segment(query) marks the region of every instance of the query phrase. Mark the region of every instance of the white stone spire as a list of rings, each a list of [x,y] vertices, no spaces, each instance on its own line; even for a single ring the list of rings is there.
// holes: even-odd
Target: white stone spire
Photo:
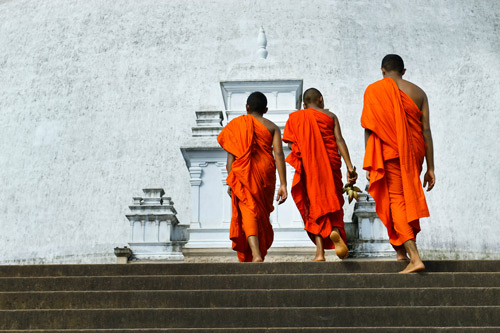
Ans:
[[[267,44],[267,39],[265,33],[264,28],[261,26],[258,37],[257,42],[259,49],[258,47],[257,53],[260,59],[266,59],[268,54],[268,52],[266,48]]]

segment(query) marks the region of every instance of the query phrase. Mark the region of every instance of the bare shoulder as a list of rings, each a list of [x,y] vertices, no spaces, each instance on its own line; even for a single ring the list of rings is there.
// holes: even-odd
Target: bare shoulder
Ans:
[[[330,116],[334,121],[334,123],[338,123],[339,121],[337,115],[332,112],[328,111]]]
[[[261,119],[261,123],[270,131],[273,136],[277,130],[278,131],[279,131],[279,127],[273,122],[263,117]]]
[[[417,85],[411,82],[407,81],[405,81],[409,83],[412,88],[415,92],[416,93],[422,96],[425,96],[425,93],[423,89],[422,89]]]
[[[335,114],[327,109],[324,109],[323,112],[324,113],[332,118],[332,119],[337,120],[337,118]]]
[[[420,88],[420,87],[410,81],[402,80],[398,83],[399,88],[411,98],[419,108],[420,109],[422,109],[423,104],[427,97],[423,89]]]

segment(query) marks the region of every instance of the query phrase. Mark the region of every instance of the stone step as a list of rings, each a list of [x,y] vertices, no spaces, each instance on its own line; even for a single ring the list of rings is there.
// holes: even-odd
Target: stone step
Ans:
[[[481,272],[479,273],[432,273],[410,274],[385,273],[329,274],[263,274],[253,275],[249,274],[241,275],[156,275],[152,276],[136,275],[125,276],[61,277],[0,277],[0,292],[5,291],[73,291],[96,290],[190,290],[213,289],[300,289],[323,288],[389,288],[452,287],[500,287],[500,272]]]
[[[499,331],[500,323],[500,260],[478,261],[427,261],[427,272],[416,274],[397,274],[407,263],[390,260],[349,260],[341,262],[314,263],[310,262],[248,264],[232,263],[201,264],[187,263],[137,264],[121,265],[60,265],[0,266],[0,330],[48,331],[82,331],[134,332],[153,331],[204,332],[292,332],[297,331],[330,332],[390,332],[389,327],[394,328],[393,332],[474,331],[484,332]]]
[[[204,309],[200,308],[190,309],[124,309],[60,310],[0,310],[0,329],[80,329],[111,328],[115,329],[126,328],[210,328],[294,327],[397,327],[401,326],[432,327],[500,327],[500,306],[456,307],[441,306],[437,307],[428,306],[422,307],[401,307],[366,307],[272,308],[224,308]]]
[[[305,272],[312,274],[339,273],[395,273],[403,269],[407,263],[393,260],[389,261],[383,260],[357,260],[353,259],[340,262],[287,262],[265,263],[169,263],[147,264],[105,265],[36,265],[14,266],[0,266],[0,277],[31,276],[95,276],[138,275],[200,275],[239,274],[299,274]],[[444,260],[442,261],[425,261],[427,272],[500,272],[500,260],[478,260],[450,261]]]
[[[210,290],[188,291],[92,291],[70,292],[8,292],[0,293],[0,310],[39,309],[89,309],[154,308],[256,308],[297,307],[301,308],[314,307],[358,307],[401,306],[500,306],[500,288],[477,288],[392,288],[320,289],[298,290],[292,289],[270,290]]]
[[[6,332],[11,333],[42,332],[48,333],[59,332],[101,332],[105,333],[122,332],[128,333],[137,332],[156,332],[185,333],[194,332],[198,333],[207,332],[240,333],[270,333],[274,332],[285,333],[297,333],[312,332],[317,333],[321,332],[350,333],[356,332],[367,333],[381,333],[385,332],[392,333],[405,332],[403,333],[452,332],[489,332],[499,333],[500,329],[500,327],[325,327],[317,328],[309,327],[293,327],[271,328],[266,327],[254,328],[187,328],[179,328],[175,329],[169,328],[146,328],[124,329],[84,329],[72,330],[61,329],[51,330],[53,329],[34,330],[30,329],[26,330],[0,330],[0,333]]]

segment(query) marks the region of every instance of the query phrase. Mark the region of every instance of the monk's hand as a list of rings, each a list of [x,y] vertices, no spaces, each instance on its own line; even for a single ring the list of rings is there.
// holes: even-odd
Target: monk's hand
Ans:
[[[354,184],[356,183],[358,176],[358,174],[356,173],[353,175],[349,173],[348,174],[347,179],[349,184],[355,185]]]
[[[366,178],[369,182],[370,180],[370,171],[367,171],[366,174]]]
[[[351,170],[348,169],[347,176],[347,181],[348,183],[353,185],[355,184],[358,177],[358,175],[356,171],[356,167],[352,167],[354,168]]]
[[[278,205],[279,205],[286,201],[287,197],[287,190],[286,185],[281,185],[279,189],[277,194],[276,201],[278,201]]]
[[[433,170],[427,170],[427,171],[424,176],[424,180],[423,187],[425,188],[427,185],[427,191],[431,191],[435,184],[435,175]]]
[[[228,188],[227,192],[230,197],[232,196],[232,192],[231,187],[228,186]]]

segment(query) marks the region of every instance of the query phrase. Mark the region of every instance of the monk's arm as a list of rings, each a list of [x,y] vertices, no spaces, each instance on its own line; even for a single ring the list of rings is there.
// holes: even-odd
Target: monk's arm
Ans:
[[[425,154],[427,166],[427,171],[424,177],[424,188],[428,183],[427,191],[429,191],[433,188],[435,183],[434,164],[433,141],[430,127],[429,112],[429,107],[427,97],[428,96],[424,95],[424,100],[422,106],[422,116],[421,116],[424,141],[426,145],[426,154]]]
[[[276,126],[274,130],[273,141],[273,150],[279,177],[280,179],[280,187],[278,190],[278,194],[276,200],[279,201],[279,204],[283,203],[287,197],[287,192],[286,167],[283,149],[282,144],[281,133],[280,128]]]
[[[372,131],[368,129],[365,129],[364,133],[365,139],[365,148],[366,150],[367,143],[369,138],[372,133]],[[370,173],[371,172],[367,171],[366,176],[367,180],[370,181]]]
[[[351,162],[349,151],[346,144],[341,132],[340,125],[337,117],[335,116],[334,115],[335,126],[334,131],[335,137],[339,151],[339,152],[343,158],[346,164],[346,166],[349,172],[353,172],[353,166]],[[353,183],[356,181],[357,177],[350,178],[348,173],[348,182]]]
[[[365,149],[367,144],[369,138],[372,133],[373,132],[368,129],[365,129],[364,134],[365,132]]]
[[[227,153],[227,158],[226,169],[228,173],[231,171],[233,162],[235,161],[235,156],[232,154],[228,152]],[[230,197],[231,195],[231,189],[228,185],[228,189],[227,191]]]
[[[233,162],[235,161],[235,156],[232,154],[228,152],[227,153],[227,158],[226,169],[228,173],[231,171]]]

